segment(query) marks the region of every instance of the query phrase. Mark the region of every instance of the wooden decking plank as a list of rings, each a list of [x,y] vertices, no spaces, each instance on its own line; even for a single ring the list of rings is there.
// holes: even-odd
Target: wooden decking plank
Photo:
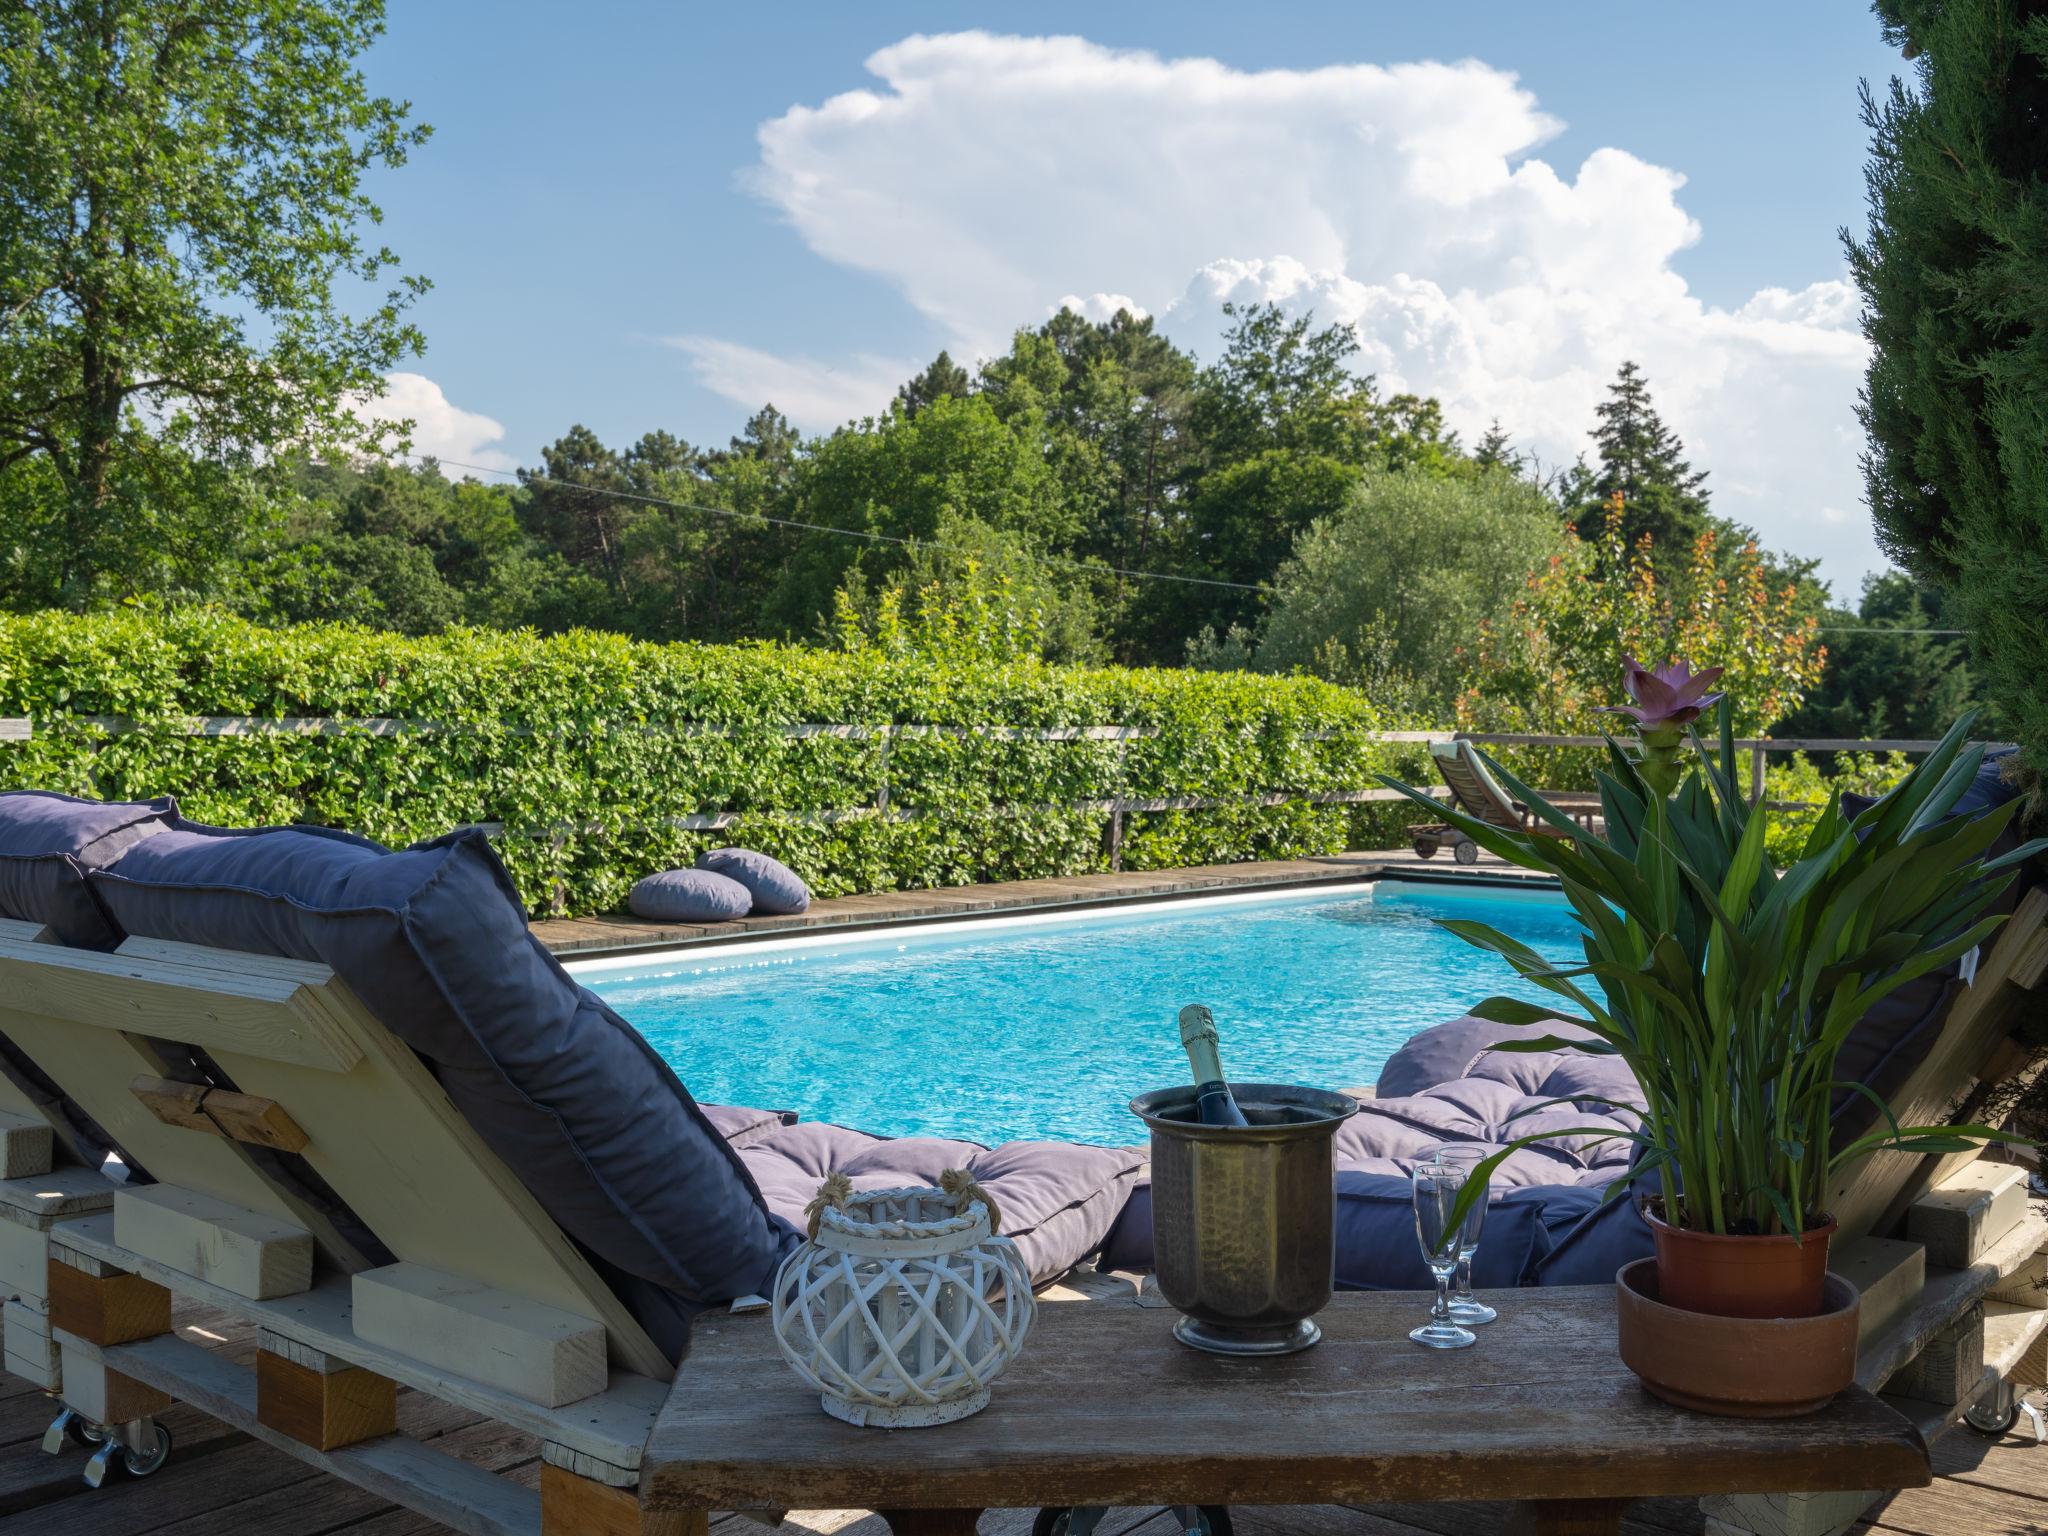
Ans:
[[[1932,1462],[1937,1479],[1948,1479],[2017,1494],[2048,1499],[2048,1449],[2034,1444],[2030,1434],[2009,1434],[1995,1441],[1975,1433],[1960,1431],[1945,1436],[1932,1448]]]
[[[2013,1536],[2048,1531],[2048,1499],[1983,1487],[1951,1478],[1940,1480],[1928,1488],[1903,1490],[1869,1514],[1869,1524],[1878,1530],[1910,1536],[1990,1536],[1990,1532]]]
[[[70,1475],[73,1493],[5,1521],[6,1536],[149,1536],[178,1521],[231,1507],[282,1488],[298,1489],[321,1478],[318,1472],[266,1446],[246,1441],[214,1454],[187,1463],[181,1442],[164,1468],[147,1481],[112,1479],[100,1490],[85,1489],[80,1474],[87,1452],[76,1449],[50,1461],[63,1464]]]
[[[21,1441],[0,1450],[0,1516],[11,1516],[66,1496],[82,1488],[81,1473],[86,1453],[44,1455],[38,1439]],[[247,1437],[196,1409],[179,1404],[159,1417],[170,1426],[177,1442],[177,1457],[195,1461],[244,1442]],[[53,1403],[48,1416],[54,1420],[57,1410]]]

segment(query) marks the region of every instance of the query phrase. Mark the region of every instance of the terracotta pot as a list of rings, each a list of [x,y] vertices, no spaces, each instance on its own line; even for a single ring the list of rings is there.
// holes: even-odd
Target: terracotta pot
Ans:
[[[1723,1235],[1698,1232],[1669,1225],[1647,1207],[1644,1213],[1653,1235],[1660,1295],[1672,1306],[1716,1316],[1744,1318],[1802,1318],[1815,1316],[1822,1308],[1830,1241],[1837,1224],[1831,1216],[1798,1238],[1788,1235]]]
[[[1651,1393],[1678,1406],[1720,1416],[1763,1418],[1790,1417],[1819,1410],[1855,1380],[1860,1301],[1856,1287],[1836,1274],[1825,1275],[1822,1308],[1809,1317],[1749,1318],[1717,1316],[1666,1305],[1659,1297],[1656,1259],[1644,1258],[1624,1266],[1617,1276],[1618,1341],[1621,1359]]]

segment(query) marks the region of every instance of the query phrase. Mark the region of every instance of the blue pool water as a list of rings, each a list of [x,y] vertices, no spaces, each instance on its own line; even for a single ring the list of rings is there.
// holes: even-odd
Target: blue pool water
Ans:
[[[803,1116],[892,1135],[948,1135],[983,1141],[1043,1137],[1127,1144],[1143,1133],[1124,1105],[1133,1094],[1185,1078],[1175,1015],[1188,1002],[1207,1003],[1219,1021],[1226,1071],[1235,1078],[1341,1087],[1374,1081],[1385,1058],[1417,1029],[1458,1015],[1490,992],[1541,997],[1494,959],[1441,930],[1432,919],[1454,915],[1490,922],[1547,955],[1578,956],[1576,923],[1555,895],[1382,883],[1371,889],[1159,906],[952,930],[784,941],[574,967],[670,1062],[700,1100],[799,1110]]]

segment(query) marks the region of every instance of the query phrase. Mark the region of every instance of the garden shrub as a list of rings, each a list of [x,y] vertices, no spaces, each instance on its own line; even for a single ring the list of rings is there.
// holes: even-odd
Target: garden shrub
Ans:
[[[583,630],[555,636],[462,629],[423,639],[333,624],[266,629],[211,611],[135,611],[89,616],[43,613],[0,617],[0,714],[33,718],[32,740],[0,745],[0,783],[120,799],[172,793],[190,817],[229,826],[306,820],[401,844],[471,822],[502,823],[497,845],[532,911],[577,914],[617,907],[635,878],[722,843],[746,842],[790,863],[820,895],[1069,874],[1107,867],[1104,811],[1067,809],[1075,801],[1345,790],[1372,786],[1374,770],[1422,774],[1421,748],[1368,742],[1363,732],[1402,726],[1358,692],[1311,679],[1179,671],[1052,667],[1032,658],[975,660],[773,645],[652,644]],[[1291,803],[1126,814],[1120,862],[1131,870],[1338,851],[1364,835],[1386,843],[1415,815],[1392,807]],[[192,717],[340,720],[325,732],[192,735]],[[1108,725],[1153,731],[1124,741],[1010,739],[990,729]],[[795,724],[973,728],[855,738],[784,731]],[[684,831],[673,819],[726,810],[741,818],[726,830]],[[889,810],[923,813],[906,819],[875,813],[883,782]]]

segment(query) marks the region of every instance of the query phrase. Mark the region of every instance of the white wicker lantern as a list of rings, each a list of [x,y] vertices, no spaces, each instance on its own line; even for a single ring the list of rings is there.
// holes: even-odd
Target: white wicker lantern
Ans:
[[[969,1416],[988,1404],[991,1384],[1016,1355],[1036,1315],[1029,1275],[1013,1242],[994,1233],[1001,1217],[992,1199],[964,1173],[948,1169],[940,1186],[854,1192],[844,1175],[832,1175],[809,1206],[811,1237],[780,1266],[773,1288],[773,1324],[780,1349],[793,1368],[820,1392],[824,1411],[852,1424],[897,1427],[937,1425]]]

